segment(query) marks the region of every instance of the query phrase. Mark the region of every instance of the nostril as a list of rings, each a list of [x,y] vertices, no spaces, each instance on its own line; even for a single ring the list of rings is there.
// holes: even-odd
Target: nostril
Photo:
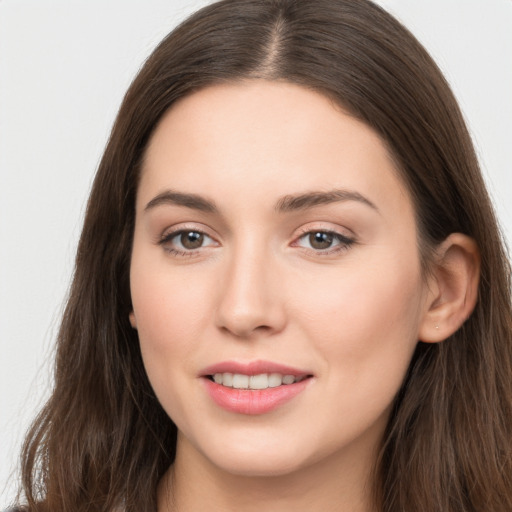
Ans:
[[[232,322],[228,325],[221,326],[221,330],[225,332],[235,336],[239,338],[245,338],[247,339],[256,334],[265,334],[273,332],[273,328],[267,325],[258,325],[255,327],[249,322],[242,322]]]

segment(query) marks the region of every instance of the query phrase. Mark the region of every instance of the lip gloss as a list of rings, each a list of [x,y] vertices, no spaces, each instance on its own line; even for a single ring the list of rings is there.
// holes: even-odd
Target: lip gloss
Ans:
[[[295,383],[262,390],[238,389],[223,386],[205,378],[203,379],[208,393],[215,403],[226,410],[240,414],[253,415],[263,414],[272,411],[292,399],[304,390],[310,381],[310,379],[306,379]]]
[[[274,410],[291,400],[305,389],[311,381],[311,373],[288,366],[266,361],[254,361],[248,362],[226,361],[205,368],[201,374],[202,380],[209,395],[216,404],[225,410],[239,414],[252,415],[264,414]],[[278,373],[283,376],[290,375],[298,378],[296,382],[263,389],[240,389],[219,384],[212,380],[212,376],[218,373],[226,373],[246,375],[250,376],[254,375]]]

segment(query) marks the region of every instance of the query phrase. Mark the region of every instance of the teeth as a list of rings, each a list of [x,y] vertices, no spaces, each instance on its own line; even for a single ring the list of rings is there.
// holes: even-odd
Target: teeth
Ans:
[[[268,375],[264,374],[258,374],[260,375],[255,375],[250,377],[249,382],[249,388],[252,389],[264,389],[268,388]]]
[[[268,386],[271,387],[277,387],[281,385],[282,385],[282,374],[273,373],[269,375],[268,380]]]
[[[295,377],[292,375],[285,375],[283,378],[283,384],[289,385],[295,382]]]
[[[219,374],[222,376],[222,380],[221,384],[225,385],[223,386],[232,387],[233,385],[233,374],[229,373],[225,373],[223,374]]]
[[[248,375],[227,373],[215,373],[213,377],[214,382],[221,385],[238,389],[246,389],[259,390],[276,387],[283,385],[290,385],[303,379],[305,377],[296,377],[292,375],[284,375],[276,373],[266,374],[261,374],[249,376]]]
[[[238,389],[248,389],[249,387],[249,377],[248,375],[238,374],[234,374],[233,376],[232,387]]]

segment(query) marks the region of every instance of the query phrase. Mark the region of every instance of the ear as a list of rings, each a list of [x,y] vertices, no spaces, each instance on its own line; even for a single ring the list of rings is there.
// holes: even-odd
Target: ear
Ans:
[[[129,320],[132,327],[132,328],[137,329],[137,323],[135,315],[133,311],[133,309],[129,314]]]
[[[478,293],[478,287],[480,272],[480,256],[478,248],[474,240],[468,236],[458,233],[453,233],[438,246],[429,278],[429,291],[427,301],[427,309],[421,324],[419,332],[419,339],[424,342],[431,343],[443,341],[459,329],[472,312],[476,304]]]

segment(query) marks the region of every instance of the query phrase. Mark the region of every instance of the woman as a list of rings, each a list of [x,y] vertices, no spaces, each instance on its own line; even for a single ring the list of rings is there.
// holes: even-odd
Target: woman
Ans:
[[[74,281],[59,336],[54,393],[31,429],[24,450],[23,484],[29,510],[241,510],[461,511],[509,511],[512,507],[510,422],[512,418],[510,270],[472,145],[455,100],[437,67],[413,37],[384,11],[367,1],[226,0],[204,8],[171,33],[150,57],[126,94],[93,187],[77,256]]]

